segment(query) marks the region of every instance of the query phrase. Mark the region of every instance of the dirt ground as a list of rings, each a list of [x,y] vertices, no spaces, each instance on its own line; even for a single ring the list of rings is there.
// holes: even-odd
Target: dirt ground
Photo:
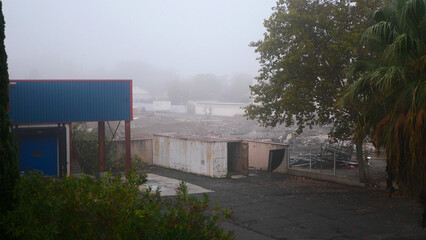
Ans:
[[[199,136],[210,136],[237,139],[270,140],[279,141],[278,138],[282,139],[294,132],[295,128],[287,128],[283,127],[271,128],[267,128],[259,126],[256,121],[248,120],[242,116],[228,117],[210,116],[190,114],[148,112],[135,117],[135,119],[132,123],[132,138],[138,138],[149,137],[150,135],[160,133],[172,133],[187,134]]]

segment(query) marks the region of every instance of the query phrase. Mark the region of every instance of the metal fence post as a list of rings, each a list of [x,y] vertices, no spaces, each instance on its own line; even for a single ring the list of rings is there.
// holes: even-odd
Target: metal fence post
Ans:
[[[309,168],[310,166],[310,171],[312,171],[312,159],[311,150],[311,146],[309,146],[309,151],[310,159],[310,163]]]
[[[336,153],[334,152],[333,156],[334,154],[334,175],[336,175]]]
[[[290,167],[290,145],[287,149],[287,169],[291,168]]]

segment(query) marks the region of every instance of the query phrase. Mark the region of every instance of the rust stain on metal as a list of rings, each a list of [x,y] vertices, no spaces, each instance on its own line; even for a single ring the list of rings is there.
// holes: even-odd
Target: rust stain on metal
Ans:
[[[159,144],[160,146],[159,141],[159,137],[155,137],[154,135],[154,155],[157,157],[159,157],[159,151],[160,147]]]
[[[187,144],[185,143],[181,144],[183,145],[183,151],[185,157],[187,154]]]
[[[210,143],[209,145],[208,143],[207,150],[206,162],[207,168],[207,174],[209,175],[213,175],[212,171],[211,173],[212,158],[212,154],[213,156],[212,151],[213,151],[212,148],[214,147],[214,143]]]

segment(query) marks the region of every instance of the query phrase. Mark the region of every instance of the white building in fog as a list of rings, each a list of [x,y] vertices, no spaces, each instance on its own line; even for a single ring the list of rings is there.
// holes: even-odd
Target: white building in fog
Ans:
[[[139,103],[143,103],[152,100],[152,98],[151,94],[147,91],[139,87],[132,86],[133,96],[133,106],[138,105]]]
[[[238,115],[242,115],[244,114],[244,110],[243,108],[248,105],[244,103],[217,102],[213,101],[202,101],[198,102],[191,102],[194,106],[195,114],[204,115],[219,116],[232,117]]]

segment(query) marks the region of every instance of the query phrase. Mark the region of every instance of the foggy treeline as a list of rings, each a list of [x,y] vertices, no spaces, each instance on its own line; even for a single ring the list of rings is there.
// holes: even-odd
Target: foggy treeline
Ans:
[[[172,104],[186,104],[187,101],[194,100],[211,100],[232,102],[247,103],[249,100],[250,92],[249,85],[253,84],[253,77],[247,74],[236,74],[232,76],[220,76],[213,74],[198,74],[194,76],[184,77],[179,76],[174,69],[163,69],[150,64],[138,61],[123,61],[112,67],[101,67],[95,68],[82,65],[78,65],[70,61],[58,59],[53,67],[48,64],[43,64],[39,66],[28,66],[18,69],[26,69],[22,73],[14,74],[21,78],[33,79],[56,78],[61,78],[60,75],[67,79],[133,79],[133,85],[141,88],[147,91],[154,97],[168,97]]]
[[[216,100],[221,101],[245,103],[249,101],[250,90],[248,86],[252,84],[252,79],[249,75],[243,74],[234,75],[230,78],[226,77],[221,77],[211,74],[199,74],[191,78],[182,80],[178,79],[173,80],[168,87],[168,96],[173,104],[184,104],[191,100]]]

